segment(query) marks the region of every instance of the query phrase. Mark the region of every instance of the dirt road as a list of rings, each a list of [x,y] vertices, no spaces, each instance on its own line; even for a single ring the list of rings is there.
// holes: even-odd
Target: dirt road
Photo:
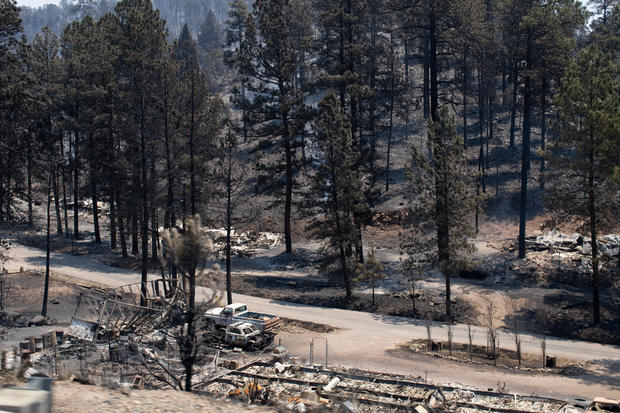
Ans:
[[[281,333],[283,344],[287,346],[292,354],[307,358],[310,340],[315,337],[328,339],[329,364],[373,370],[426,376],[429,381],[445,383],[456,382],[480,388],[494,388],[505,383],[505,391],[568,399],[578,396],[593,397],[598,395],[620,399],[620,347],[570,340],[548,339],[547,350],[549,355],[585,362],[592,366],[586,373],[565,377],[553,374],[542,374],[460,363],[428,356],[405,353],[399,349],[400,345],[412,339],[427,337],[424,321],[337,309],[315,307],[235,294],[234,300],[247,303],[252,309],[275,314],[289,318],[331,325],[339,329],[329,334],[307,334],[303,336]],[[78,282],[114,287],[139,281],[139,273],[111,267],[88,258],[59,253],[51,253],[51,264],[53,275],[73,279]],[[11,259],[6,266],[9,271],[17,271],[21,266],[25,269],[44,269],[45,261],[44,251],[13,243],[10,252]],[[523,352],[540,354],[539,338],[531,335],[522,335]],[[463,325],[454,325],[454,342],[467,343],[467,327]],[[433,324],[432,337],[445,340],[447,332],[445,325]],[[486,345],[486,335],[482,327],[476,327],[475,343]],[[500,333],[500,346],[512,348],[511,335]],[[199,298],[207,295],[208,291],[201,289],[198,293]]]

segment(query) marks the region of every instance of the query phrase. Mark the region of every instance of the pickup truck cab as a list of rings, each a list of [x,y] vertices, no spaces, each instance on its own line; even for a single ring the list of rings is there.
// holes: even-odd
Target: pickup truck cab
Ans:
[[[246,348],[250,350],[259,349],[263,348],[273,342],[273,334],[269,333],[263,333],[260,331],[253,325],[247,322],[236,322],[229,325],[226,329],[224,341],[227,344],[235,347]]]
[[[240,303],[234,303],[223,307],[218,307],[207,310],[204,316],[207,325],[210,330],[214,330],[218,328],[225,328],[229,325],[236,322],[243,322],[250,323],[261,332],[276,330],[280,324],[280,320],[278,316],[248,311],[247,305]]]

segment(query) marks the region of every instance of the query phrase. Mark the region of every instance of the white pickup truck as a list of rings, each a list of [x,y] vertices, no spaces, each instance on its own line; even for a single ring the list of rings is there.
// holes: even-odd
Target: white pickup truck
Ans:
[[[247,305],[240,303],[235,303],[222,307],[218,307],[207,310],[204,316],[204,319],[209,329],[214,330],[218,328],[225,328],[229,325],[236,322],[244,322],[252,324],[261,332],[273,331],[279,327],[281,321],[278,316],[252,312],[248,311]]]

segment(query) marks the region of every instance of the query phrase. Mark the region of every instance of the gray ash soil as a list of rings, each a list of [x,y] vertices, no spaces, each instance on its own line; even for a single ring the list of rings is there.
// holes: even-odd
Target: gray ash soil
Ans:
[[[445,321],[445,309],[444,304],[439,302],[434,295],[426,292],[416,292],[415,304],[416,308],[414,313],[412,306],[412,301],[409,292],[384,294],[376,294],[374,308],[372,304],[372,294],[364,292],[354,292],[353,297],[347,301],[343,287],[327,280],[317,280],[314,276],[306,280],[302,278],[291,279],[284,276],[279,277],[275,276],[264,277],[258,276],[233,277],[233,292],[308,305],[377,313],[377,314],[419,318],[437,321]],[[469,303],[460,301],[453,302],[453,312],[455,316],[455,321],[463,323],[475,318],[475,310]]]

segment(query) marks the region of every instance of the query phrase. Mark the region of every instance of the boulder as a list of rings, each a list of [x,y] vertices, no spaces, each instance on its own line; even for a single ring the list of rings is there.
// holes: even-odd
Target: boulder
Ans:
[[[41,315],[37,315],[28,321],[27,325],[30,326],[40,326],[46,324],[48,320],[47,319],[47,318]]]
[[[358,413],[359,411],[357,407],[350,401],[345,401],[344,403],[340,405],[340,407],[338,411],[340,413]]]

